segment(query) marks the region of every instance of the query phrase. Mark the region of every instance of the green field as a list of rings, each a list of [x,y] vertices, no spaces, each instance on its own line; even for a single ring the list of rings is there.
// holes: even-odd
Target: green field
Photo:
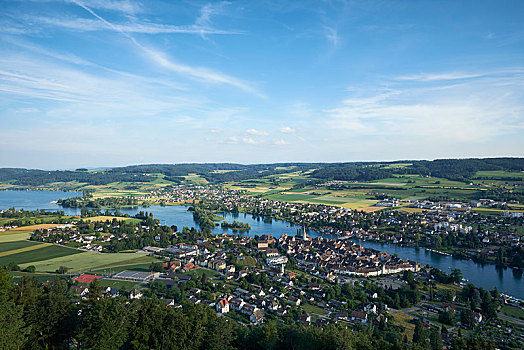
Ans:
[[[13,250],[29,247],[41,244],[43,243],[38,242],[28,241],[22,240],[17,241],[5,242],[0,243],[0,253],[7,252]]]
[[[49,260],[65,258],[75,259],[69,256],[75,255],[79,255],[83,252],[79,250],[53,245],[55,246],[49,246],[39,249],[8,255],[0,257],[0,266],[7,265],[12,262],[14,262],[19,265],[24,265],[24,267],[31,265],[37,265],[37,262],[44,260]],[[51,270],[44,270],[46,271],[53,272],[59,267],[58,265],[55,269]],[[38,271],[45,271],[40,269],[37,268]]]
[[[508,305],[504,305],[501,310],[502,312],[502,314],[515,318],[519,319],[524,320],[524,310],[520,308]]]
[[[106,253],[84,252],[67,248],[62,248],[72,251],[77,251],[79,254],[57,257],[53,258],[41,259],[30,264],[19,265],[23,268],[29,265],[34,265],[38,271],[47,272],[55,272],[60,266],[64,266],[68,268],[70,272],[84,272],[111,266],[128,265],[156,261],[156,259],[145,254],[127,253]]]
[[[30,237],[30,233],[16,233],[2,232],[4,233],[0,233],[0,244],[2,244],[6,242],[10,242],[21,241],[28,239]]]

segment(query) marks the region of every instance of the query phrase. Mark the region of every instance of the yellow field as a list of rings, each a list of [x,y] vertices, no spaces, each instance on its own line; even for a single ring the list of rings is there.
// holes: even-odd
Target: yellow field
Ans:
[[[47,229],[56,227],[62,224],[39,224],[37,225],[24,226],[13,229],[11,229],[5,232],[21,233],[24,232],[33,232],[34,230],[41,229]]]
[[[516,210],[506,210],[502,209],[484,208],[475,208],[471,210],[474,211],[478,211],[483,212],[481,211],[487,212],[502,213],[503,211],[514,212],[520,212],[520,213],[524,212],[524,209]]]
[[[392,314],[394,325],[395,324],[399,325],[405,328],[404,334],[406,334],[409,341],[413,338],[414,328],[415,330],[415,325],[409,322],[409,321],[413,319],[414,318],[404,313],[400,311]]]
[[[18,253],[27,252],[25,251],[30,251],[43,248],[49,246],[53,245],[49,243],[42,243],[44,244],[40,244],[26,247],[12,250],[7,251],[3,252],[0,252],[0,257],[1,257]]]
[[[368,207],[360,208],[358,210],[368,213],[377,211],[383,209],[387,208],[386,207],[372,206]]]
[[[100,222],[104,222],[108,220],[111,221],[114,219],[116,219],[119,221],[126,221],[132,219],[130,218],[121,217],[107,216],[97,216],[93,217],[85,218],[82,220],[87,221]]]
[[[402,211],[409,213],[418,213],[426,211],[425,209],[418,208],[414,208],[402,207],[401,208],[397,208],[397,210]]]

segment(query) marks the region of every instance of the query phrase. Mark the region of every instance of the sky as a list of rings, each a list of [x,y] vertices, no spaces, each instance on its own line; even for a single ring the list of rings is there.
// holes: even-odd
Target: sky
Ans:
[[[338,1],[200,1],[70,0],[0,1],[0,167],[62,169],[156,163],[209,162],[261,163],[278,162],[332,162],[511,156],[524,156],[524,0],[429,1],[388,0]]]

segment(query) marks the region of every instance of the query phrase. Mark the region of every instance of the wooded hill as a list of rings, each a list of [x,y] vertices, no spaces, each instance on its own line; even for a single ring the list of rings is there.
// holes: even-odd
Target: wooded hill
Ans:
[[[478,171],[500,171],[517,172],[524,171],[524,158],[471,158],[469,159],[440,159],[428,161],[362,162],[332,163],[290,163],[256,164],[247,165],[230,163],[176,164],[159,164],[137,165],[94,171],[86,171],[82,168],[75,171],[47,171],[34,169],[6,168],[0,168],[0,182],[24,186],[39,186],[52,183],[74,181],[91,185],[104,185],[114,182],[151,182],[158,178],[155,174],[163,174],[165,180],[179,183],[185,180],[184,176],[191,174],[197,174],[212,183],[218,183],[260,178],[271,175],[315,169],[309,176],[313,179],[328,180],[363,181],[370,181],[390,177],[397,174],[404,175],[408,174],[439,177],[452,180],[467,181],[473,179]]]

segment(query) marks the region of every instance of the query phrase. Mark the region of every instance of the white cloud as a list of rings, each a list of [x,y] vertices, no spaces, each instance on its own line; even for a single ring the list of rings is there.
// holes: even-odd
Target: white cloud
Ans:
[[[228,137],[228,138],[218,141],[218,143],[223,144],[238,144],[239,141],[237,137]]]
[[[243,138],[242,141],[243,143],[248,144],[258,144],[262,142],[260,141],[258,141],[251,138]]]
[[[287,141],[282,139],[278,140],[277,140],[273,143],[276,145],[287,145],[291,144]]]
[[[263,131],[255,129],[250,129],[246,130],[246,133],[250,135],[259,136],[268,136],[268,133],[265,131]]]
[[[284,127],[280,129],[280,131],[281,133],[292,134],[296,132],[296,129],[294,129],[290,127]]]
[[[217,134],[222,132],[218,129],[212,128],[208,130],[210,131],[209,132],[213,134]]]

